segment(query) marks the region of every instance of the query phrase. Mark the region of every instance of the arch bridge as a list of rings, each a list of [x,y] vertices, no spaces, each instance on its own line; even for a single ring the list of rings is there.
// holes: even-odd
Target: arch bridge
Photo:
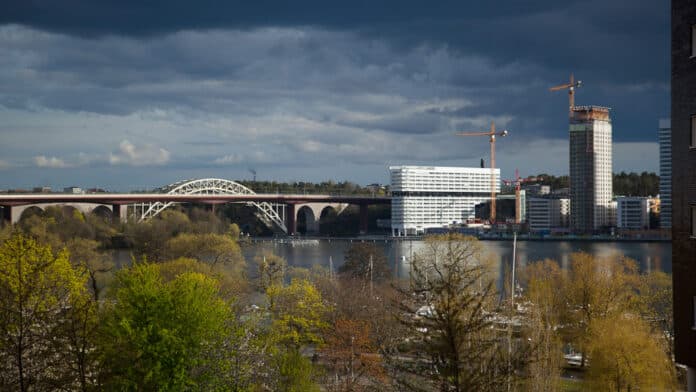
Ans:
[[[13,223],[19,220],[21,211],[31,206],[40,206],[49,204],[72,205],[92,204],[96,210],[99,205],[105,206],[102,211],[110,210],[113,217],[124,219],[136,219],[140,221],[154,217],[173,204],[182,203],[201,203],[205,204],[242,203],[254,207],[260,220],[270,228],[291,235],[296,233],[298,216],[302,216],[307,232],[317,232],[319,221],[329,213],[340,213],[349,205],[357,205],[360,209],[360,231],[364,233],[367,229],[367,206],[373,204],[391,204],[391,197],[379,197],[320,195],[257,194],[252,190],[234,181],[214,178],[206,178],[183,181],[158,189],[156,193],[126,194],[101,193],[89,194],[12,194],[0,195],[0,206],[3,206],[3,219]]]

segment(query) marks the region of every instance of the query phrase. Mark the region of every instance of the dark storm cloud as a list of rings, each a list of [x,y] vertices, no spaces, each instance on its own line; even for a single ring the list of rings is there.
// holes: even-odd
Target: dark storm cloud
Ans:
[[[408,51],[420,45],[444,46],[454,53],[482,56],[490,61],[491,70],[502,73],[506,65],[535,64],[538,68],[511,74],[523,80],[512,80],[504,75],[486,76],[479,72],[454,71],[447,82],[450,87],[482,90],[494,83],[500,87],[533,83],[535,79],[561,84],[571,71],[586,82],[586,88],[579,92],[577,102],[609,106],[615,109],[616,135],[621,140],[646,140],[653,137],[655,119],[668,114],[667,90],[668,76],[669,3],[659,0],[637,2],[629,0],[552,1],[548,0],[471,2],[453,1],[430,2],[426,7],[421,1],[363,1],[341,2],[311,1],[278,2],[270,1],[241,2],[213,1],[192,2],[174,0],[165,2],[68,0],[63,2],[13,1],[0,15],[0,23],[19,23],[42,29],[86,37],[115,36],[149,37],[187,30],[224,29],[251,29],[263,27],[315,26],[321,29],[353,32],[369,39],[387,43],[395,50],[383,52],[398,56],[398,48]],[[132,83],[144,78],[151,80],[170,77],[171,72],[183,72],[191,75],[234,78],[248,69],[244,55],[231,62],[220,56],[211,61],[204,56],[197,62],[179,62],[176,47],[164,46],[157,49],[157,56],[139,56],[138,51],[125,53],[117,47],[102,58],[91,58],[92,51],[65,57],[67,62],[46,65],[58,70],[78,64],[88,68],[80,75],[91,75],[104,84]],[[530,113],[548,118],[562,106],[562,97],[547,94],[547,85],[534,85],[535,90],[492,97],[488,104],[495,113],[511,112],[522,119]],[[325,41],[305,39],[302,44],[320,69],[338,68],[345,59],[335,57],[327,59],[321,46]],[[139,61],[161,60],[156,63],[147,63],[128,72],[116,72],[97,66],[102,62],[118,60],[125,57],[137,66]],[[330,88],[345,91],[369,88],[369,81],[363,84],[341,79],[338,74]],[[376,52],[349,53],[348,61],[367,64],[380,61]],[[294,48],[279,43],[268,55],[282,57]],[[641,85],[654,86],[639,93],[617,92]],[[157,73],[141,73],[139,69],[156,67]],[[123,110],[118,106],[104,104],[103,110]],[[532,131],[542,133],[550,131],[547,124]],[[209,47],[226,50],[219,42],[210,42]],[[525,124],[536,123],[528,118],[522,126],[531,131]],[[422,126],[428,126],[427,120],[418,120]],[[404,127],[404,132],[413,132],[412,127]],[[207,48],[198,48],[204,55]]]
[[[486,140],[453,139],[453,130],[484,130],[493,119],[500,128],[510,128],[512,137],[499,145],[503,167],[559,172],[567,165],[567,93],[547,91],[549,86],[566,81],[571,71],[586,84],[578,91],[577,103],[611,106],[615,142],[625,144],[616,154],[647,146],[628,142],[655,142],[657,119],[669,114],[669,4],[660,0],[633,3],[626,0],[466,2],[376,1],[333,2],[317,1],[232,3],[224,1],[212,2],[71,1],[55,2],[28,0],[5,3],[0,18],[0,133],[7,137],[0,149],[0,169],[33,165],[58,170],[82,170],[87,164],[104,168],[120,167],[130,158],[152,153],[160,158],[138,161],[149,170],[208,174],[209,170],[246,172],[248,164],[281,173],[290,169],[320,167],[330,173],[357,171],[354,178],[368,178],[387,164],[475,164],[487,149]]]
[[[469,2],[455,1],[440,1],[427,4],[417,0],[405,1],[380,1],[364,0],[335,2],[319,0],[301,0],[289,2],[264,0],[251,2],[214,0],[206,0],[194,2],[182,0],[153,1],[123,0],[96,1],[92,0],[67,0],[59,2],[49,2],[38,0],[10,0],[0,15],[0,23],[19,23],[43,29],[87,36],[112,35],[146,36],[193,29],[227,28],[240,29],[274,26],[288,27],[301,25],[343,29],[372,29],[376,26],[431,25],[431,29],[446,22],[462,23],[551,10],[563,7],[559,3],[545,0]]]

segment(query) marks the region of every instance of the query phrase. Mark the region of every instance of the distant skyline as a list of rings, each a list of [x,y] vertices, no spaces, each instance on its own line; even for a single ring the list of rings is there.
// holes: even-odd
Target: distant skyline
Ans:
[[[389,181],[388,165],[478,166],[482,157],[488,162],[488,140],[454,137],[455,130],[485,130],[493,119],[499,129],[508,128],[511,134],[499,142],[497,161],[504,178],[511,178],[518,167],[522,176],[544,172],[557,175],[568,174],[568,94],[548,91],[548,87],[565,82],[571,72],[585,83],[576,94],[576,104],[612,107],[615,171],[658,171],[658,119],[669,116],[670,2],[621,0],[497,2],[444,1],[429,5],[419,1],[347,2],[304,1],[234,5],[229,2],[171,0],[156,7],[132,1],[68,0],[60,3],[10,0],[0,14],[0,189],[46,185],[56,188],[73,185],[123,191],[156,187],[187,178],[208,177],[250,180],[254,168],[259,180],[300,181],[347,180],[363,184]]]

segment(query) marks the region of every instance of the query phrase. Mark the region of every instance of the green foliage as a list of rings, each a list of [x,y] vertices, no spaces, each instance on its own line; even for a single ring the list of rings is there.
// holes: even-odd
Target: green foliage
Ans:
[[[74,238],[84,238],[93,239],[95,235],[94,229],[90,224],[86,222],[82,213],[72,207],[50,206],[45,209],[41,214],[29,214],[29,216],[20,220],[18,224],[21,231],[26,234],[31,236],[41,242],[51,245],[56,250],[61,248],[62,243]]]
[[[160,266],[152,264],[140,263],[116,273],[114,296],[115,301],[106,307],[103,316],[103,326],[101,346],[101,357],[104,385],[110,390],[160,390],[207,389],[206,385],[214,385],[220,375],[214,353],[229,332],[227,321],[232,318],[230,307],[219,295],[219,283],[215,280],[198,272],[184,272],[166,283],[160,274]]]
[[[629,259],[617,257],[600,258],[584,253],[573,253],[571,257],[571,267],[564,275],[555,262],[546,261],[526,267],[529,280],[527,297],[532,305],[532,321],[542,316],[527,334],[529,338],[539,342],[540,348],[536,355],[543,362],[530,365],[531,384],[532,390],[557,390],[556,363],[552,360],[561,352],[556,342],[560,338],[565,343],[570,343],[583,354],[581,365],[589,364],[583,388],[590,390],[638,390],[654,388],[663,389],[673,387],[676,376],[671,347],[672,310],[671,306],[671,282],[668,276],[661,273],[639,274],[635,262]]]
[[[4,366],[0,379],[0,390],[48,390],[58,387],[77,388],[80,383],[86,388],[87,379],[83,376],[87,365],[86,360],[81,362],[77,356],[84,358],[91,349],[84,343],[84,334],[72,327],[91,323],[85,318],[91,306],[85,284],[87,275],[72,267],[68,259],[68,253],[64,251],[54,255],[49,246],[40,245],[33,239],[16,234],[0,246],[0,332],[0,362]]]
[[[289,350],[278,354],[275,359],[278,370],[279,368],[277,384],[275,390],[282,392],[318,392],[322,389],[314,382],[316,371],[314,367],[310,361],[301,355],[299,351],[295,350]]]
[[[656,196],[659,192],[659,176],[654,173],[643,172],[639,174],[633,172],[629,173],[622,172],[617,174],[615,172],[613,179],[613,191],[614,195],[631,196]]]
[[[324,341],[321,336],[321,331],[329,326],[325,319],[330,309],[323,301],[320,293],[313,284],[306,280],[300,280],[294,279],[289,286],[272,285],[268,288],[266,293],[270,304],[269,309],[273,319],[272,328],[279,342],[289,347],[296,348],[306,344],[320,344]]]
[[[209,263],[213,265],[220,264],[227,264],[239,267],[241,268],[244,261],[241,254],[241,250],[237,242],[229,236],[221,234],[199,234],[183,233],[166,241],[165,252],[168,258],[186,257]]]
[[[246,186],[258,193],[274,193],[297,194],[321,194],[344,195],[370,195],[384,193],[378,189],[376,193],[371,187],[362,187],[359,185],[348,181],[336,182],[330,180],[319,183],[301,182],[284,183],[273,181],[240,181],[241,184]]]
[[[656,173],[643,172],[639,174],[632,172],[630,173],[622,172],[613,174],[613,194],[625,196],[656,196],[659,192],[659,177]],[[569,176],[554,176],[543,173],[536,176],[543,179],[537,183],[545,185],[550,185],[552,189],[569,188]]]
[[[68,241],[65,245],[69,252],[71,262],[86,272],[89,278],[88,283],[95,300],[99,300],[102,292],[110,276],[113,266],[110,255],[105,253],[99,249],[100,245],[98,241],[77,237]]]
[[[146,255],[150,260],[159,261],[166,259],[165,248],[168,240],[182,233],[191,231],[191,223],[188,217],[180,211],[172,210],[165,210],[156,217],[144,222],[132,223],[126,226],[124,231],[124,235],[128,244],[133,250],[136,256],[140,257]]]
[[[555,190],[569,187],[569,176],[565,175],[561,176],[555,176],[544,173],[535,175],[540,180],[534,183],[545,185],[549,185],[553,191]]]
[[[660,345],[661,340],[653,338],[647,323],[637,317],[629,315],[614,315],[594,320],[591,326],[592,339],[588,345],[588,352],[591,363],[588,370],[586,386],[587,390],[594,391],[602,390],[611,391],[653,390],[665,390],[674,386],[673,373],[671,369],[673,365],[671,360]]]

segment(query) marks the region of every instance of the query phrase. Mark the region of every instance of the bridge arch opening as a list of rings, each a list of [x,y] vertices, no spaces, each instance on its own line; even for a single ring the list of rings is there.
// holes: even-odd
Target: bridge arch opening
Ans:
[[[336,226],[337,221],[338,213],[337,209],[332,206],[326,206],[321,210],[318,229],[321,234],[328,234],[332,232],[332,228]]]
[[[18,222],[31,218],[33,216],[43,217],[45,214],[44,210],[40,207],[36,206],[29,206],[23,210],[19,218]]]
[[[337,216],[337,209],[332,206],[325,206],[321,211],[320,216],[320,220],[322,220],[333,217]]]
[[[112,210],[108,207],[104,205],[100,205],[96,207],[91,211],[91,214],[101,219],[109,222],[113,220],[113,214]]]
[[[318,224],[314,212],[311,208],[307,206],[302,206],[297,212],[297,231],[303,234],[312,233],[316,233]]]
[[[71,205],[63,205],[59,207],[61,211],[63,215],[63,216],[68,217],[77,216],[78,214],[84,216],[80,210],[75,207]]]

